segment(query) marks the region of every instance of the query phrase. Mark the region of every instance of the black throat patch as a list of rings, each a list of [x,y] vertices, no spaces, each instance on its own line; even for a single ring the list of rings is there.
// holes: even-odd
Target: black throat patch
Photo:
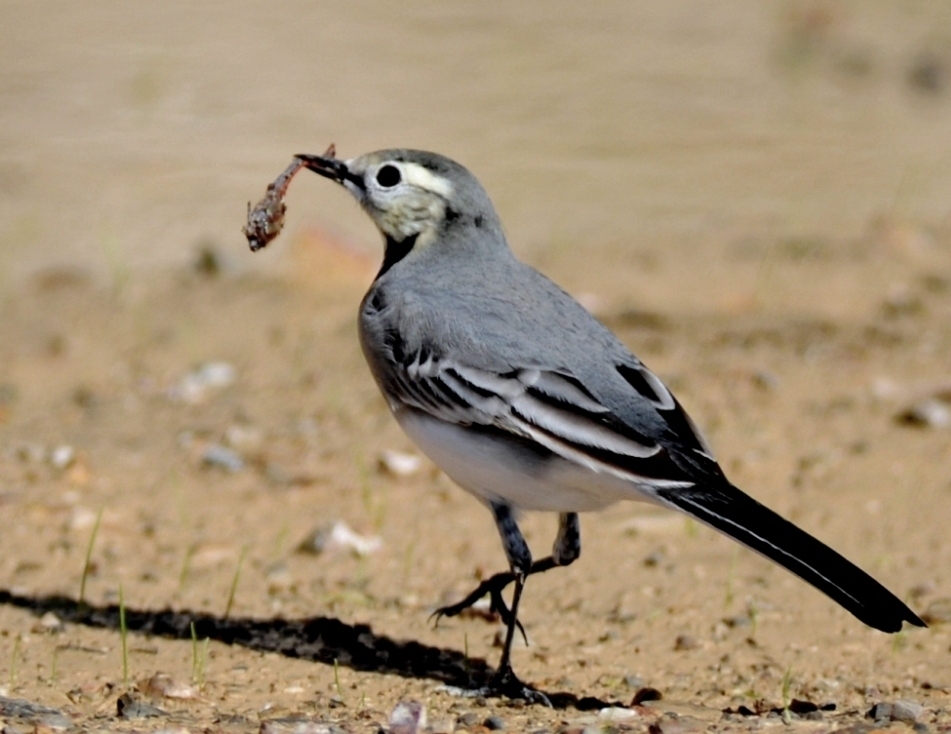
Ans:
[[[401,241],[398,241],[389,236],[386,236],[385,245],[384,259],[380,270],[377,274],[375,279],[378,279],[386,273],[390,268],[408,255],[415,245],[418,237],[418,233],[410,236]]]

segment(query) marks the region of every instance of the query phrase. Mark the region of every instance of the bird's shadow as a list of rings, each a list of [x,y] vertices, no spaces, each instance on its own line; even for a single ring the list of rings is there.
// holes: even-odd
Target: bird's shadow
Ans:
[[[370,626],[363,624],[351,625],[331,617],[314,617],[294,620],[221,617],[205,613],[168,610],[151,611],[125,608],[125,627],[130,632],[168,639],[190,640],[194,634],[199,640],[207,638],[223,643],[329,665],[345,666],[357,671],[393,674],[408,678],[433,680],[459,689],[472,690],[486,685],[494,671],[482,658],[468,658],[459,651],[429,646],[415,641],[402,641],[374,633]],[[58,595],[21,595],[0,589],[0,604],[24,609],[39,617],[52,611],[62,622],[120,631],[120,609],[118,605],[99,606]],[[623,704],[603,701],[594,697],[580,697],[568,692],[545,693],[555,708],[596,709]]]

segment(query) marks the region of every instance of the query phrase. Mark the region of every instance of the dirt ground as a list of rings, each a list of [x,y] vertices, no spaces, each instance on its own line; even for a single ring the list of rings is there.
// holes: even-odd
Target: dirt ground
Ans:
[[[4,126],[0,299],[0,713],[6,731],[330,731],[377,732],[400,702],[422,702],[432,731],[745,731],[784,726],[800,731],[951,730],[951,181],[948,103],[927,79],[890,71],[891,60],[919,58],[886,32],[891,18],[880,10],[839,33],[837,16],[779,11],[759,25],[738,4],[724,10],[740,30],[715,42],[738,50],[746,37],[804,58],[795,71],[797,104],[828,118],[822,131],[809,114],[774,128],[770,112],[739,132],[691,147],[716,124],[701,115],[618,155],[647,162],[629,168],[559,143],[544,109],[519,109],[549,147],[522,135],[469,136],[460,110],[426,124],[364,108],[360,95],[311,127],[291,94],[286,118],[254,117],[249,164],[240,157],[241,129],[211,130],[226,97],[205,96],[194,117],[181,118],[174,63],[157,51],[149,74],[130,69],[127,125],[111,140],[90,116],[56,117],[70,102],[34,80],[59,78],[40,43],[0,77]],[[318,138],[335,122],[353,138],[341,155],[372,139],[377,148],[403,133],[412,143],[467,152],[499,204],[518,252],[581,299],[669,384],[708,436],[731,480],[868,570],[932,623],[891,636],[871,630],[783,570],[677,514],[631,503],[582,517],[583,553],[578,563],[529,580],[520,615],[531,644],[513,649],[515,671],[552,696],[555,709],[458,696],[456,689],[484,682],[498,660],[499,621],[476,615],[431,623],[434,607],[457,599],[505,563],[489,514],[418,454],[391,418],[364,365],[355,334],[356,306],[379,264],[379,245],[352,202],[326,182],[294,183],[287,232],[261,255],[251,255],[239,233],[244,208],[287,163],[301,135]],[[872,80],[829,83],[836,44],[868,31]],[[707,88],[703,59],[671,55],[664,83]],[[475,44],[470,26],[419,3],[417,40],[450,25]],[[522,525],[536,555],[545,554],[555,533],[555,518],[530,514]],[[768,63],[747,92],[780,98],[789,80]],[[110,108],[116,91],[94,74],[82,93]],[[338,522],[369,544],[361,554],[328,538]],[[911,25],[939,27],[940,5],[920,4]],[[548,184],[576,162],[582,173],[567,191]],[[373,46],[337,8],[333,26]],[[23,33],[39,33],[24,5],[12,9]],[[739,105],[715,116],[726,129],[744,114]],[[66,5],[47,42],[67,36]],[[55,112],[34,130],[23,110]],[[62,159],[61,179],[36,163]],[[685,26],[673,24],[665,37],[674,48]],[[122,57],[108,44],[96,64]],[[89,143],[74,155],[65,148],[75,138]],[[220,92],[214,66],[202,81]]]
[[[100,288],[72,270],[46,270],[4,300],[3,512],[2,569],[10,596],[0,610],[5,694],[63,708],[85,726],[108,726],[120,691],[166,672],[190,697],[160,701],[172,720],[188,728],[248,728],[265,718],[307,713],[356,730],[374,730],[399,700],[422,700],[436,722],[473,711],[483,718],[497,712],[514,728],[553,728],[579,711],[519,709],[455,698],[439,688],[477,680],[496,659],[498,625],[479,618],[428,622],[433,605],[455,598],[504,562],[487,512],[427,464],[409,478],[393,478],[377,465],[384,449],[412,452],[371,383],[355,340],[353,311],[373,264],[310,232],[292,245],[293,277],[215,276],[183,271],[114,291]],[[622,302],[601,317],[673,385],[708,433],[732,479],[868,569],[921,612],[950,592],[951,438],[948,431],[899,422],[895,417],[933,382],[948,381],[951,243],[945,236],[919,251],[900,238],[873,237],[837,251],[774,251],[774,266],[790,278],[831,288],[842,268],[865,284],[860,319],[761,314],[755,300],[706,312],[646,311]],[[625,703],[644,685],[663,691],[662,708],[713,723],[728,708],[782,705],[785,674],[793,697],[837,707],[828,719],[858,720],[875,703],[899,698],[920,701],[942,722],[951,678],[951,634],[941,624],[891,637],[870,630],[781,570],[678,516],[633,504],[583,518],[584,554],[574,566],[530,580],[522,617],[532,645],[515,649],[515,668],[544,690]],[[312,530],[339,520],[383,545],[363,558],[330,549],[317,556],[295,551]],[[186,390],[185,378],[212,360],[234,367],[234,383]],[[524,527],[538,554],[555,533],[552,518],[530,515]],[[677,281],[682,252],[657,255],[654,275],[692,289],[701,283]],[[120,588],[130,623],[128,661],[125,683],[117,615]],[[87,549],[101,511],[85,592],[90,608],[77,607]],[[187,620],[195,618],[197,638],[212,638],[198,671]],[[232,450],[244,466],[209,464],[211,446]],[[749,268],[745,253],[721,253],[723,268]],[[879,282],[882,270],[909,289],[889,296]],[[65,624],[39,616],[52,609]]]

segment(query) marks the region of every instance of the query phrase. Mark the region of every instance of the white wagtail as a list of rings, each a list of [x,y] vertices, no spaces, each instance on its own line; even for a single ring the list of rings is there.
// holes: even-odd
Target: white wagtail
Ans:
[[[384,263],[359,308],[359,333],[366,360],[396,420],[415,443],[459,485],[485,503],[495,520],[511,570],[486,580],[463,601],[437,611],[437,615],[454,616],[486,594],[508,627],[501,660],[487,691],[539,701],[545,697],[517,680],[509,663],[520,597],[528,575],[572,563],[580,554],[579,512],[602,508],[620,500],[644,500],[682,511],[773,560],[829,596],[867,625],[886,632],[899,632],[904,621],[920,626],[925,624],[899,599],[851,562],[733,486],[720,468],[708,443],[665,385],[607,329],[566,292],[512,255],[492,203],[477,179],[466,168],[436,153],[398,149],[378,151],[349,160],[310,155],[297,156],[308,169],[342,184],[357,200],[385,237]],[[516,521],[519,510],[557,511],[561,519],[551,555],[535,562]],[[502,600],[502,589],[515,583],[510,607]]]

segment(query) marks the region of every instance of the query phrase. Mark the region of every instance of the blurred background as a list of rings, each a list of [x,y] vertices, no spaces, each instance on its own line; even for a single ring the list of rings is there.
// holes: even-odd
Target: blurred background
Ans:
[[[531,259],[562,246],[581,248],[593,268],[601,251],[777,241],[855,238],[884,215],[937,226],[947,225],[951,202],[951,6],[943,0],[860,2],[795,1],[653,2],[357,2],[219,3],[32,2],[5,1],[0,32],[0,271],[5,282],[16,281],[50,263],[69,263],[103,276],[189,263],[200,248],[214,247],[240,269],[282,257],[272,251],[251,261],[240,233],[246,206],[297,152],[321,152],[332,141],[344,159],[381,147],[419,147],[445,153],[471,167],[493,196],[516,250]],[[332,231],[376,256],[377,236],[355,207],[325,182],[299,182],[289,195],[289,231],[313,225]]]

